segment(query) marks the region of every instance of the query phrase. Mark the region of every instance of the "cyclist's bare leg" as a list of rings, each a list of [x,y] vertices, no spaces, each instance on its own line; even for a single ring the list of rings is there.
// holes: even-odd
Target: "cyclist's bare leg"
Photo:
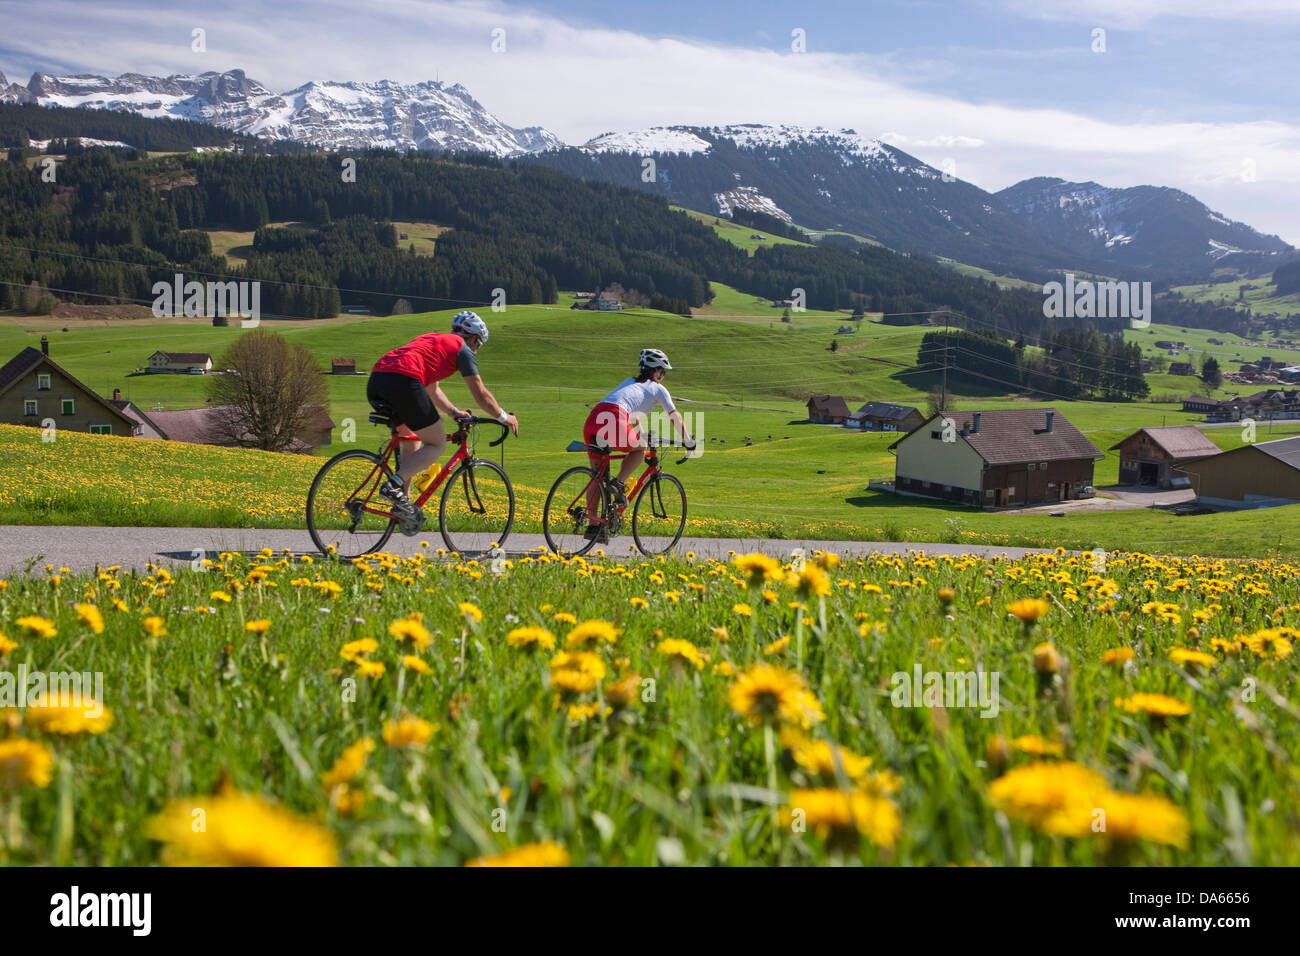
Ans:
[[[405,487],[409,489],[411,479],[436,463],[446,448],[447,441],[443,423],[439,421],[414,432],[420,439],[422,446],[417,450],[404,455],[398,473]]]
[[[630,450],[623,460],[618,475],[618,480],[626,486],[628,481],[641,465],[645,457],[646,451],[642,448]]]

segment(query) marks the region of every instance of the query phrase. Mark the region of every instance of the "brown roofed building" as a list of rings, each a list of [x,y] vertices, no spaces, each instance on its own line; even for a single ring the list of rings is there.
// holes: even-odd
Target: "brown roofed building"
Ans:
[[[352,375],[356,374],[356,362],[355,358],[333,358],[331,365],[331,373],[335,375]]]
[[[1195,375],[1195,368],[1189,363],[1183,362],[1175,362],[1170,364],[1168,370],[1169,374],[1186,376]]]
[[[924,422],[925,416],[915,407],[889,402],[867,402],[849,416],[846,427],[855,427],[863,430],[909,432]]]
[[[211,355],[207,353],[172,353],[160,350],[150,356],[148,362],[148,371],[152,373],[192,373],[196,371],[204,373],[211,371],[213,366]]]
[[[1190,463],[1183,468],[1191,475],[1198,502],[1217,507],[1240,509],[1300,503],[1300,436],[1244,445],[1235,449]]]
[[[1095,460],[1104,457],[1092,442],[1053,408],[1031,408],[939,413],[927,419],[922,425],[889,446],[897,456],[894,488],[899,492],[954,501],[970,505],[998,507],[1066,501],[1092,486]]]
[[[251,439],[239,445],[219,438],[216,424],[223,409],[231,406],[207,406],[192,409],[152,410],[147,413],[149,420],[168,440],[198,444],[209,444],[239,447],[252,444]],[[309,418],[288,451],[295,453],[311,454],[318,447],[332,444],[332,431],[334,424],[324,406],[311,406]]]
[[[850,418],[850,411],[844,398],[839,396],[824,395],[810,397],[807,402],[809,421],[815,424],[833,424],[842,425]]]
[[[0,368],[0,423],[59,429],[96,434],[111,434],[128,437],[137,434],[135,422],[120,410],[73,376],[49,357],[47,339],[42,337],[40,350],[28,346]]]
[[[1142,428],[1110,447],[1120,451],[1119,484],[1124,485],[1147,485],[1167,489],[1177,484],[1186,487],[1190,480],[1180,466],[1192,461],[1219,454],[1220,449],[1194,425]]]

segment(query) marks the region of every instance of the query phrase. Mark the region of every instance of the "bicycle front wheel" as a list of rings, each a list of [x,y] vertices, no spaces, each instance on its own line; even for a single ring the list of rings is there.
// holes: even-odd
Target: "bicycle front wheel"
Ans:
[[[466,462],[449,477],[442,493],[440,504],[440,532],[446,547],[451,551],[463,554],[479,554],[487,551],[494,545],[503,547],[512,527],[515,513],[515,495],[509,478],[501,467],[490,461],[475,459]]]
[[[682,535],[685,526],[687,502],[684,488],[679,480],[672,475],[662,473],[653,477],[638,494],[633,511],[632,530],[634,540],[638,549],[648,556],[666,553],[676,546]]]
[[[566,557],[573,557],[585,554],[595,546],[597,539],[584,537],[592,516],[602,514],[603,492],[595,471],[589,468],[578,466],[565,471],[555,482],[547,497],[543,514],[543,532],[548,545],[554,553]]]
[[[335,456],[320,469],[309,490],[307,502],[307,525],[313,543],[325,555],[333,554],[344,559],[351,559],[380,549],[392,534],[396,524],[388,514],[375,514],[363,509],[368,506],[387,513],[387,504],[373,493],[379,474],[380,457],[372,452],[361,450],[350,450]]]

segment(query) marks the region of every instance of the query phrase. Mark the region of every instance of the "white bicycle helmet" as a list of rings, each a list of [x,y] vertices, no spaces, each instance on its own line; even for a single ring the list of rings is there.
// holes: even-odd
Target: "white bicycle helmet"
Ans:
[[[641,350],[639,361],[640,367],[646,369],[663,368],[671,371],[672,367],[667,356],[663,351],[651,348]]]
[[[451,331],[462,336],[475,335],[479,337],[481,344],[485,344],[489,336],[488,326],[474,311],[465,310],[458,313],[452,320]]]

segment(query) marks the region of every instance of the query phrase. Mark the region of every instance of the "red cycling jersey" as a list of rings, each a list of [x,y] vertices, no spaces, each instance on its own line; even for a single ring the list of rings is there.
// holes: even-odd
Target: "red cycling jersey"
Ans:
[[[391,372],[417,379],[425,386],[443,380],[459,370],[465,376],[478,374],[475,357],[459,334],[451,333],[429,333],[420,336],[409,343],[387,353],[372,367],[372,372]]]

